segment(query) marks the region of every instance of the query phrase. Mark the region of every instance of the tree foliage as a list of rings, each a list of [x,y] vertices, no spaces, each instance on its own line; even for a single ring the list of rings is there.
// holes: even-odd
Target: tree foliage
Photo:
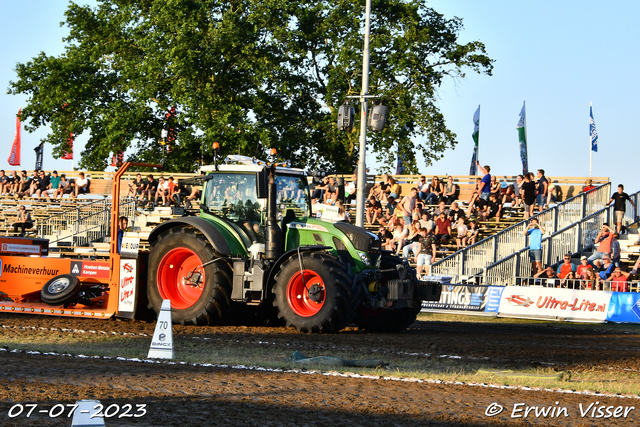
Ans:
[[[21,113],[28,131],[49,124],[51,130],[45,140],[54,145],[56,155],[68,148],[69,134],[88,133],[89,139],[81,157],[80,168],[105,169],[112,153],[135,147],[130,160],[156,162],[166,156],[166,170],[191,171],[199,161],[212,162],[212,143],[219,140],[224,154],[262,155],[267,147],[276,147],[283,158],[291,159],[294,165],[348,170],[357,163],[359,127],[346,134],[336,128],[337,108],[347,97],[360,94],[364,17],[364,1],[252,0],[102,0],[96,8],[69,3],[64,24],[70,29],[64,54],[54,57],[41,53],[30,61],[16,66],[17,80],[10,83],[9,92],[28,94],[28,103]],[[385,131],[368,135],[369,148],[382,160],[391,160],[397,151],[403,154],[409,171],[416,171],[415,154],[421,151],[428,163],[440,157],[442,152],[455,144],[455,135],[448,129],[436,103],[437,89],[445,78],[464,77],[465,71],[491,74],[492,64],[481,42],[457,43],[463,22],[458,18],[447,19],[425,5],[425,0],[374,0],[372,4],[370,93],[390,109]],[[166,111],[175,105],[177,140],[169,146],[169,152],[164,155],[158,142]]]

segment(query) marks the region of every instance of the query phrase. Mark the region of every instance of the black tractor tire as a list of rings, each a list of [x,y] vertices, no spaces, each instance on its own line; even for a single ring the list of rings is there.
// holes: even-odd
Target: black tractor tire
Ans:
[[[69,304],[76,298],[80,290],[81,286],[79,279],[75,276],[67,274],[55,276],[44,285],[41,291],[41,298],[44,303],[54,306],[65,305]]]
[[[335,333],[347,326],[354,315],[358,302],[346,270],[339,260],[324,251],[307,251],[292,256],[281,265],[280,271],[276,274],[273,292],[275,296],[274,305],[278,310],[278,317],[283,319],[287,326],[294,327],[298,332],[317,333]],[[301,274],[300,261],[304,273]]]
[[[401,332],[414,323],[421,309],[420,301],[416,301],[417,307],[409,307],[371,310],[361,306],[356,312],[353,322],[361,329],[371,332]],[[390,269],[403,262],[402,258],[387,254],[382,254],[381,265],[381,270]],[[383,273],[383,282],[391,280],[396,280],[400,278],[398,271]],[[415,271],[411,268],[406,277],[416,277]]]
[[[227,259],[221,259],[204,267],[198,267],[216,258],[220,258],[206,238],[191,228],[175,227],[160,234],[157,239],[151,243],[148,265],[147,295],[150,308],[159,314],[163,299],[171,299],[172,321],[184,325],[217,325],[227,321],[230,316],[232,304],[230,297],[232,289],[232,270]],[[190,284],[184,282],[191,272],[196,272],[195,277]]]

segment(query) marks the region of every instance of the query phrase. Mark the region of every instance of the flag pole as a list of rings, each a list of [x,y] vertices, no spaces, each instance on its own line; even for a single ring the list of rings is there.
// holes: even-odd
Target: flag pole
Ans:
[[[591,133],[589,133],[589,178],[593,177],[592,171],[593,165],[593,148],[591,145]],[[593,107],[593,102],[590,102],[589,105],[590,109],[594,108]]]

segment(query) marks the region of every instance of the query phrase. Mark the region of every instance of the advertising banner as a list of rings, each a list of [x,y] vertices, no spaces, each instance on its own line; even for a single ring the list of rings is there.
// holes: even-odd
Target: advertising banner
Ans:
[[[136,288],[137,284],[136,280],[137,274],[137,269],[136,260],[126,259],[120,259],[120,279],[118,293],[118,315],[124,317],[133,317],[135,309],[136,295]]]
[[[500,287],[490,286],[488,291],[487,300],[485,311],[490,312],[498,313],[499,309],[500,301],[504,287]]]
[[[546,319],[551,318],[557,318],[573,320],[606,321],[609,310],[612,292],[562,289],[539,287],[518,287],[506,286],[503,291],[500,299],[499,312],[501,316],[509,316]]]
[[[439,301],[422,301],[422,311],[437,310],[468,311],[481,312],[485,311],[489,287],[485,286],[451,285],[443,285],[441,296]]]
[[[613,322],[619,322],[640,323],[640,294],[635,292],[634,293],[622,292],[612,292],[611,300],[607,316],[607,320]]]

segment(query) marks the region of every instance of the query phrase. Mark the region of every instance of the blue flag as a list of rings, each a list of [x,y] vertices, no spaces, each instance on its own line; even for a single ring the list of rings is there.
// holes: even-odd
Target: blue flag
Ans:
[[[592,111],[592,106],[590,106],[590,118],[589,127],[590,137],[591,149],[595,152],[597,152],[597,142],[598,136]]]

